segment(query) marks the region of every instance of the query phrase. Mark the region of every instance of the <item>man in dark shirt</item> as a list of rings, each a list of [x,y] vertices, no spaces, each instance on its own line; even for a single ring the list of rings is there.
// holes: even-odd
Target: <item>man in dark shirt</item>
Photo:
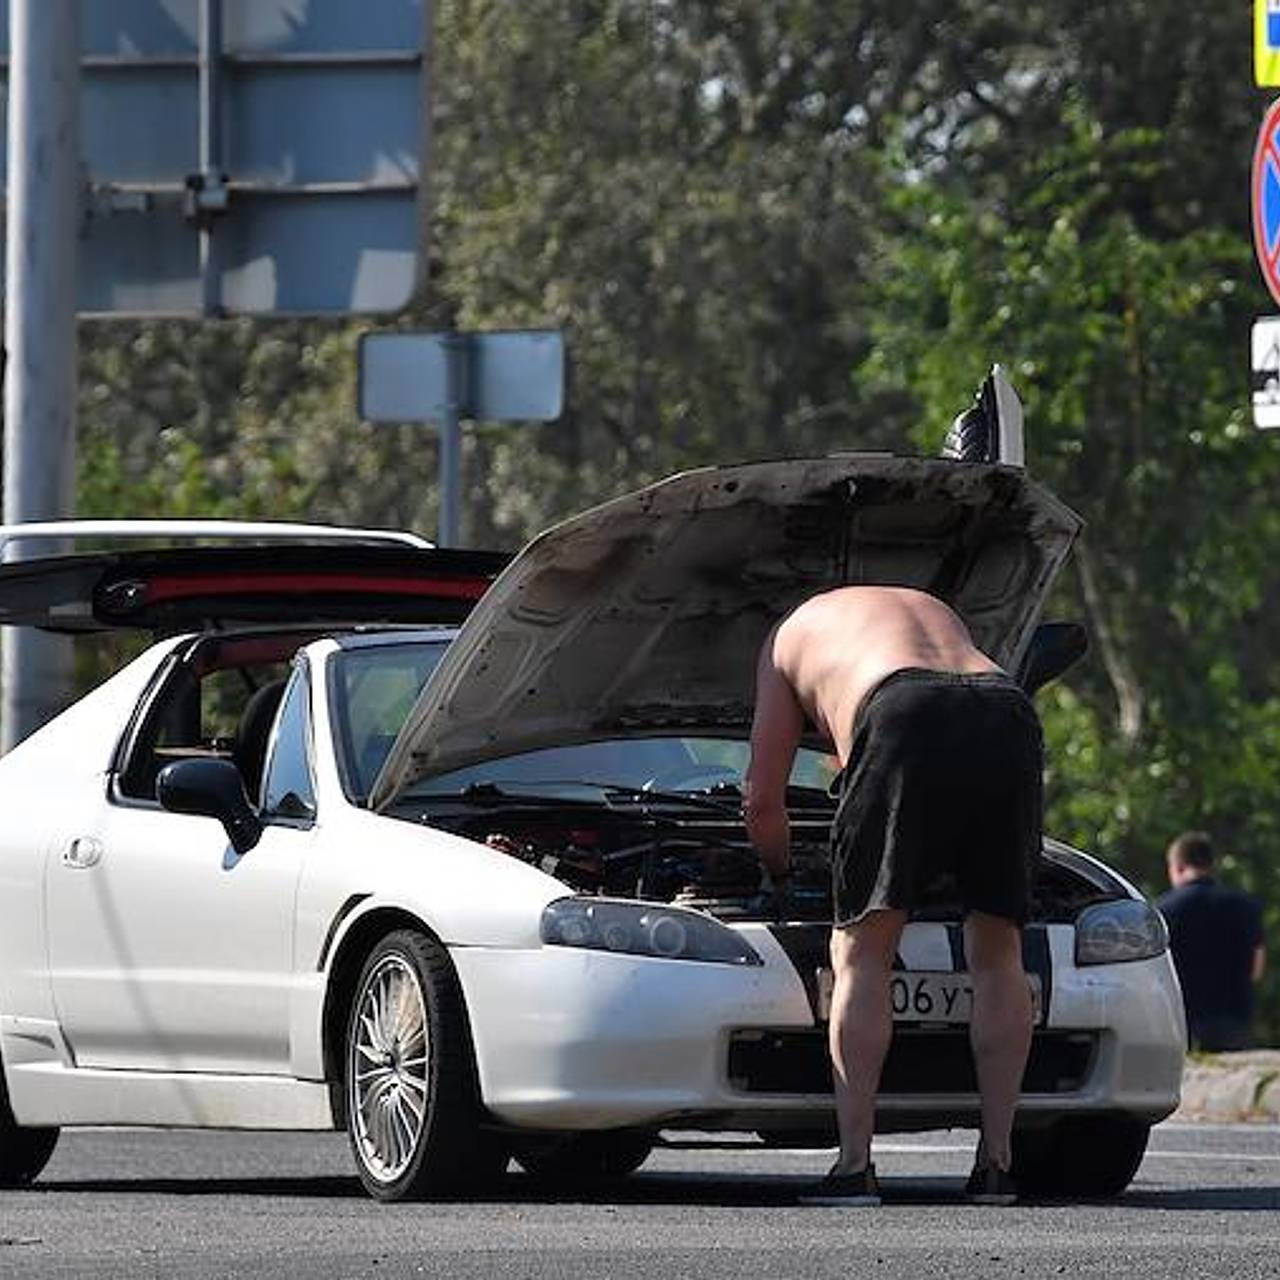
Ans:
[[[1172,889],[1160,897],[1157,903],[1169,926],[1171,949],[1182,987],[1187,1016],[1190,1048],[1211,1051],[1226,1051],[1250,1048],[1255,985],[1260,981],[1266,963],[1260,904],[1253,897],[1219,884],[1213,876],[1215,855],[1209,835],[1193,830],[1174,839],[1167,852],[1167,870]]]

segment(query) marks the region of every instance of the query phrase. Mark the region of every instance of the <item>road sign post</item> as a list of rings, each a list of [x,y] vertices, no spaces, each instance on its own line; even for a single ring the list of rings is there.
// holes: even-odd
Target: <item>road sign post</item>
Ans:
[[[75,297],[79,163],[78,132],[78,0],[14,0],[8,18],[11,26],[7,150],[10,175],[5,258],[7,264],[4,461],[3,502],[6,522],[42,520],[64,515],[71,509],[74,488],[76,372]],[[7,750],[44,722],[64,702],[71,671],[70,640],[24,629],[9,630],[0,657],[0,746]],[[8,548],[5,558],[22,558],[23,548]]]
[[[445,546],[457,546],[460,540],[462,431],[462,418],[468,407],[466,387],[469,361],[469,336],[454,332],[441,335],[441,345],[444,355],[445,387],[440,427],[438,544]]]
[[[439,487],[440,501],[437,541],[444,546],[456,546],[459,538],[462,419],[497,421],[547,421],[560,417],[563,404],[564,368],[563,336],[556,330],[468,332],[383,332],[362,334],[359,345],[358,396],[360,416],[367,421],[394,423],[437,423],[440,427]]]

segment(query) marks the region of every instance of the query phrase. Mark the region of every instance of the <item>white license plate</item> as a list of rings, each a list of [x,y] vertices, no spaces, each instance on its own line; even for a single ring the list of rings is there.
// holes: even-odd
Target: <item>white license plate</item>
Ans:
[[[964,1024],[971,1020],[973,996],[971,981],[967,973],[894,971],[890,978],[890,998],[894,1022]],[[817,1005],[819,1020],[829,1020],[833,978],[831,969],[822,967],[817,970]],[[1027,978],[1032,997],[1034,1023],[1041,1024],[1043,1016],[1041,980],[1039,974],[1028,974]]]

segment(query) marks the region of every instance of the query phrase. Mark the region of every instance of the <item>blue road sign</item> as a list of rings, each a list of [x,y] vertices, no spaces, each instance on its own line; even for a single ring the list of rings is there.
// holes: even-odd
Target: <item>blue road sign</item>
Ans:
[[[411,299],[417,285],[426,217],[419,196],[426,142],[425,71],[430,0],[89,0],[81,0],[81,137],[88,186],[81,240],[78,309],[81,313],[172,315],[397,311]],[[9,2],[0,0],[0,50],[8,66]]]

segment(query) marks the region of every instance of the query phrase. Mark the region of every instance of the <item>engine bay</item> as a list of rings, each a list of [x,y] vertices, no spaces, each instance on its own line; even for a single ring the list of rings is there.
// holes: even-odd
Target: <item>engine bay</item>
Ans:
[[[737,801],[700,794],[666,797],[635,793],[601,803],[559,802],[541,797],[514,798],[497,788],[472,787],[458,796],[415,806],[401,815],[476,841],[544,871],[578,893],[661,902],[704,911],[723,920],[771,919],[776,907],[739,813]],[[787,912],[789,919],[819,921],[831,920],[829,826],[834,806],[829,802],[791,809],[792,875]],[[1102,871],[1069,850],[1048,844],[1033,881],[1032,920],[1069,923],[1086,905],[1123,895],[1123,890]],[[941,877],[913,918],[932,920],[958,919],[962,911],[953,880]]]

